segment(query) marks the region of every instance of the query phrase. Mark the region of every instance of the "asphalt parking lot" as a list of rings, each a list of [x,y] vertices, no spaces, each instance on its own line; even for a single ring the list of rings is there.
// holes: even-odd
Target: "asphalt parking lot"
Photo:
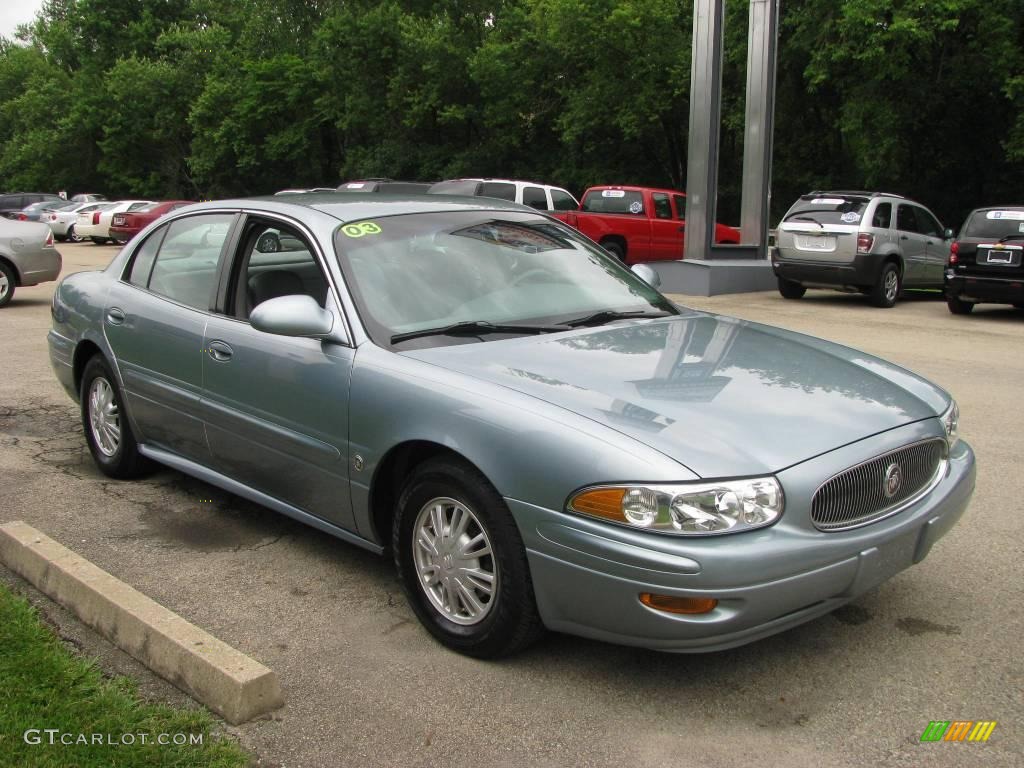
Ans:
[[[961,409],[961,435],[977,450],[978,488],[965,518],[920,564],[829,616],[754,645],[710,655],[668,655],[552,635],[525,654],[503,662],[482,662],[455,655],[433,641],[407,608],[389,562],[168,469],[138,483],[112,482],[95,471],[81,434],[78,412],[50,372],[45,341],[53,283],[18,291],[12,304],[0,312],[0,489],[0,522],[21,518],[203,628],[279,672],[288,704],[268,719],[229,729],[266,764],[293,767],[359,765],[448,766],[699,766],[772,765],[1020,766],[1024,761],[1021,566],[1024,547],[1019,474],[1024,448],[1024,311],[984,306],[968,317],[953,317],[936,295],[909,298],[890,310],[872,309],[860,297],[813,291],[797,302],[769,293],[678,300],[698,308],[784,326],[873,352],[931,378],[957,396]],[[919,737],[930,720],[998,720],[990,743],[920,743]],[[60,244],[67,272],[104,266],[115,248]]]

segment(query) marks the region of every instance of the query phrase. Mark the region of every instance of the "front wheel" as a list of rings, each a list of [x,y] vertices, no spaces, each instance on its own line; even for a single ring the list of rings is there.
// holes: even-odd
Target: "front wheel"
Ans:
[[[16,276],[12,268],[0,260],[0,308],[10,303],[13,298],[16,286]]]
[[[889,262],[884,265],[876,283],[870,294],[871,303],[878,307],[885,308],[890,308],[894,306],[898,297],[900,289],[900,282],[899,271],[895,263]]]
[[[523,541],[505,502],[482,474],[462,462],[436,458],[419,467],[408,481],[400,497],[392,535],[395,562],[403,588],[415,614],[432,635],[449,648],[477,658],[494,658],[515,653],[532,643],[542,631]]]
[[[87,239],[79,235],[75,232],[73,224],[71,225],[68,230],[66,237],[68,240],[74,243],[80,243]]]
[[[952,296],[947,296],[947,306],[951,314],[962,315],[970,314],[974,308],[974,303],[970,302],[964,301],[958,297]]]
[[[116,380],[104,358],[98,354],[88,361],[84,370],[81,383],[80,394],[83,428],[90,451],[97,466],[107,476],[119,479],[128,479],[143,476],[155,466],[138,451],[138,446],[125,413],[123,397]]]
[[[803,285],[780,277],[778,280],[778,290],[782,297],[788,299],[801,299],[805,294],[807,289]]]
[[[95,237],[88,238],[96,245],[103,245],[107,243],[107,238]]]

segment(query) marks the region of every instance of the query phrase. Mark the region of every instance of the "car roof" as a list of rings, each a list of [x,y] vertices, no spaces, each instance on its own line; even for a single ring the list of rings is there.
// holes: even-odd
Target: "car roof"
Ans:
[[[293,211],[297,208],[309,208],[331,216],[343,222],[378,217],[415,213],[438,213],[473,210],[499,210],[538,213],[534,208],[494,198],[435,194],[427,195],[372,193],[330,193],[302,193],[283,196],[269,196],[218,200],[197,204],[192,210],[214,209],[227,207],[282,212]]]

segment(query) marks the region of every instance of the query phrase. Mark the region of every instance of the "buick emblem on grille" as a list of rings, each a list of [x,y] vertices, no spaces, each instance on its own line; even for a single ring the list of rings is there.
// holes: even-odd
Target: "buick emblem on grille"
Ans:
[[[891,463],[886,471],[884,478],[884,493],[887,498],[893,498],[899,491],[903,482],[902,471],[898,463]]]

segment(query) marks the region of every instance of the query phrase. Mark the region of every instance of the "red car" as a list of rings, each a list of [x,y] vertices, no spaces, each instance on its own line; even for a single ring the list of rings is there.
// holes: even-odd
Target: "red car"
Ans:
[[[595,186],[585,191],[579,211],[557,212],[551,214],[580,231],[627,264],[661,260],[675,260],[684,258],[685,206],[685,195],[677,190],[627,186]],[[715,243],[740,243],[739,229],[715,223]]]
[[[109,231],[111,238],[120,244],[127,242],[144,228],[157,219],[170,212],[186,205],[189,205],[196,201],[178,200],[152,203],[132,211],[114,214]]]

